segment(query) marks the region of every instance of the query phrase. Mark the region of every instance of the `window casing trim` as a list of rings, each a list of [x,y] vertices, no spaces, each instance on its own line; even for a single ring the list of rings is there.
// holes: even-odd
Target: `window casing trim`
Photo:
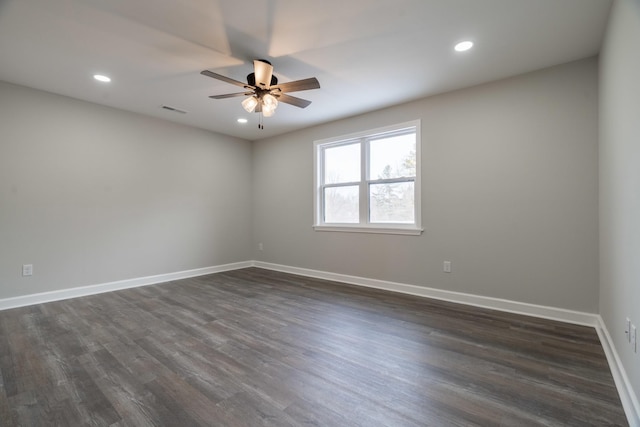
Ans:
[[[317,231],[348,232],[411,235],[420,235],[423,231],[421,224],[421,145],[420,119],[342,136],[314,141],[313,149],[314,173],[314,219],[313,228]],[[404,133],[409,129],[415,129],[416,147],[416,176],[385,179],[369,179],[368,162],[369,152],[361,154],[361,181],[324,184],[324,167],[320,162],[321,150],[329,148],[359,143],[363,151],[369,149],[369,142],[382,136],[388,137]],[[361,202],[365,202],[364,206],[368,206],[368,188],[371,184],[390,183],[400,183],[403,182],[414,182],[414,223],[410,224],[394,223],[369,223],[367,209],[360,209],[360,223],[324,223],[323,216],[324,209],[322,192],[327,188],[333,188],[347,186],[359,186]]]

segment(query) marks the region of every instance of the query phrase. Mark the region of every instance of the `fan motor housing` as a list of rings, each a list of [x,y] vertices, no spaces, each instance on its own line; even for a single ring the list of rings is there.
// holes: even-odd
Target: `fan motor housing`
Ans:
[[[248,74],[247,77],[247,81],[248,85],[252,86],[256,86],[255,77],[255,73],[251,72],[253,73]],[[270,85],[271,86],[277,85],[278,81],[277,77],[274,75],[272,75]]]

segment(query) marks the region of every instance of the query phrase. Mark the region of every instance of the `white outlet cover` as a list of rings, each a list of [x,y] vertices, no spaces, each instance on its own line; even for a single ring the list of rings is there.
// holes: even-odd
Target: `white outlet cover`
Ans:
[[[451,262],[449,261],[444,261],[443,266],[443,271],[449,273],[451,272]]]
[[[33,275],[33,265],[31,264],[27,264],[22,266],[22,276],[29,276]]]

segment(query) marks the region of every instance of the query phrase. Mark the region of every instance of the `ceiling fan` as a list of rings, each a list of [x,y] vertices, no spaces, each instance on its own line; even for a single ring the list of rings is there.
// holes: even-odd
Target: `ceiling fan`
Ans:
[[[254,66],[254,72],[247,75],[247,84],[207,70],[203,70],[200,74],[244,88],[243,92],[209,96],[213,99],[223,99],[241,96],[248,96],[242,103],[243,108],[248,112],[256,112],[268,117],[273,115],[280,101],[301,108],[305,108],[310,105],[311,101],[291,96],[286,93],[320,88],[320,84],[315,77],[278,84],[278,79],[273,74],[273,67],[269,61],[262,59],[253,60]],[[263,128],[261,122],[258,128]]]

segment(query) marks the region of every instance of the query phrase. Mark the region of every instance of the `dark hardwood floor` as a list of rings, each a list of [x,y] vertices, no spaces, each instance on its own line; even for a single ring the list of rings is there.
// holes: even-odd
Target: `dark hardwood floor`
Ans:
[[[605,356],[594,329],[251,268],[163,284],[4,311],[0,312],[0,426],[147,426],[536,426],[596,426],[627,425]]]

